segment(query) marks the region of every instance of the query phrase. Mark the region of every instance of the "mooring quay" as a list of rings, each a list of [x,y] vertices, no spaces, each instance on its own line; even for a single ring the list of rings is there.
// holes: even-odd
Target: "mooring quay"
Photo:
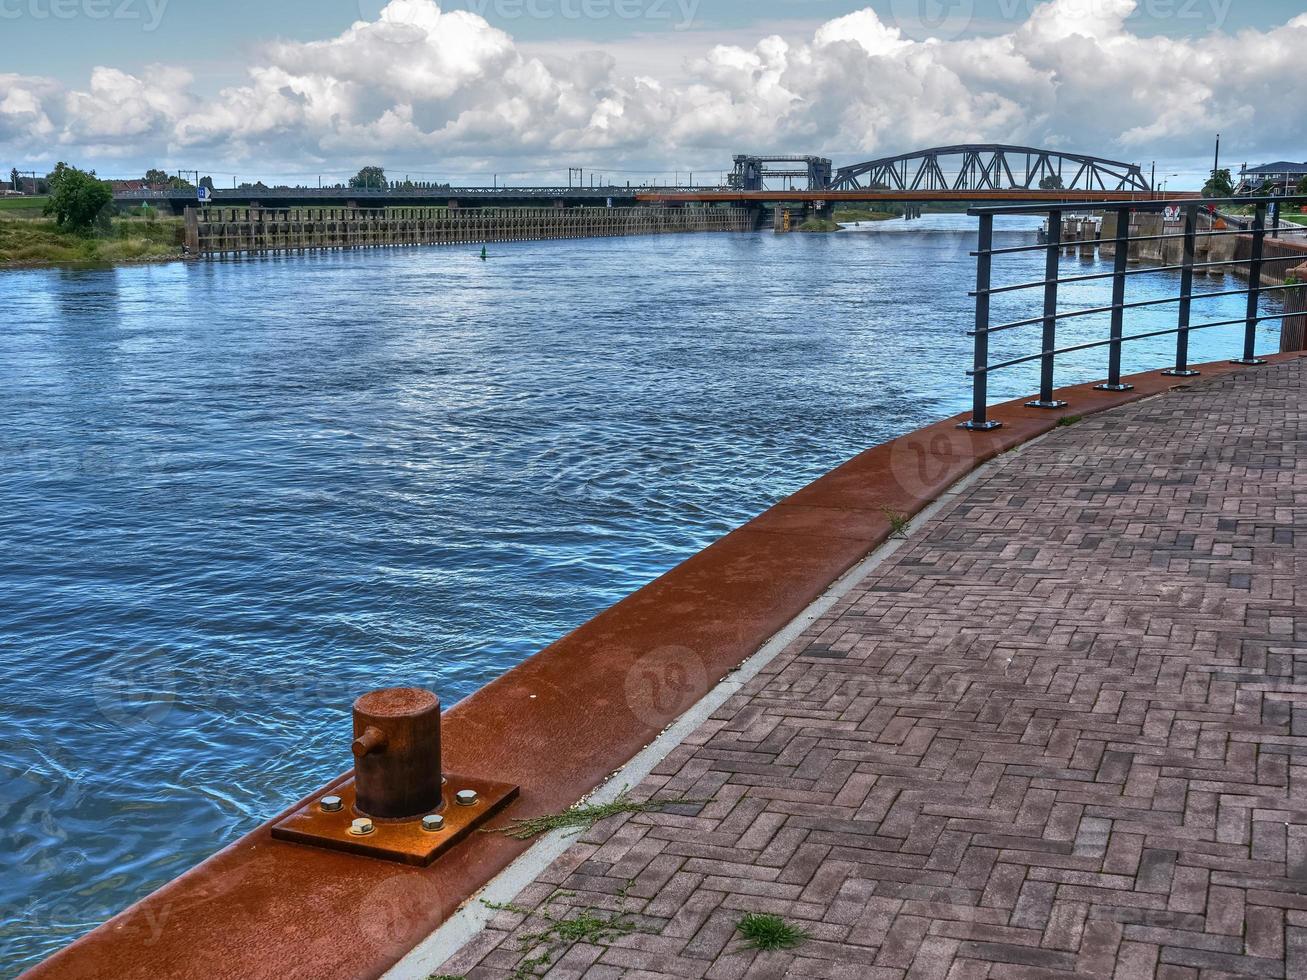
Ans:
[[[1114,270],[1094,279],[1112,293],[1102,342],[1058,346],[1059,326],[1083,312],[1057,304],[1063,274],[1050,241],[1046,280],[1009,286],[992,277],[1005,252],[985,237],[995,210],[979,210],[973,410],[868,450],[754,519],[441,715],[432,694],[395,690],[361,698],[340,750],[356,767],[31,971],[32,977],[508,977],[794,977],[1303,976],[1307,967],[1307,790],[1303,787],[1304,517],[1307,471],[1302,331],[1283,330],[1281,353],[1258,348],[1268,295],[1298,298],[1297,286],[1263,287],[1266,201],[1256,201],[1249,257],[1214,260],[1247,274],[1248,315],[1235,324],[1205,320],[1195,270],[1198,203],[1184,217],[1172,362],[1140,375],[1121,374],[1121,346],[1130,342],[1130,220],[1116,221]],[[515,819],[559,813],[589,794],[610,800],[626,786],[653,807],[598,823],[579,841],[553,834],[530,842],[492,831]],[[1043,384],[1034,399],[989,405],[985,379],[1024,359],[1040,362]],[[773,913],[796,931],[793,948],[763,953],[745,947],[737,928],[746,913]],[[1045,314],[1029,323],[992,323],[989,297],[1011,287],[1042,293]],[[1104,352],[1104,382],[1059,387],[1054,373],[1064,353],[1089,346]],[[1229,361],[1193,366],[1186,356],[1191,331],[1225,327],[1232,333]],[[1027,325],[1035,335],[1028,358],[991,361],[989,337]]]

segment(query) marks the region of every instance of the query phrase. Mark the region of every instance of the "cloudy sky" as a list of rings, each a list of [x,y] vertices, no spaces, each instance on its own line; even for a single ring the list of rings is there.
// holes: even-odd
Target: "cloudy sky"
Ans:
[[[418,179],[523,183],[562,181],[571,165],[624,180],[719,175],[735,152],[823,153],[842,163],[953,142],[1010,142],[1073,150],[1151,164],[1176,187],[1200,185],[1216,132],[1223,133],[1226,163],[1307,159],[1307,8],[1303,0],[880,0],[866,5],[832,0],[279,0],[0,0],[0,168],[47,170],[59,158],[113,176],[139,176],[147,166],[199,169],[223,184],[236,178],[332,183],[371,162]]]

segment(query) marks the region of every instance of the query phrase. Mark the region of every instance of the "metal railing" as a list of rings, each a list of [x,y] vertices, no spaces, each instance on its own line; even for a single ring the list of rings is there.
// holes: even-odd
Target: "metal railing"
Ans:
[[[975,328],[967,333],[974,338],[973,391],[972,418],[961,426],[974,431],[989,431],[1002,425],[988,418],[988,377],[992,372],[1037,360],[1040,364],[1040,394],[1028,407],[1060,410],[1067,404],[1054,397],[1054,366],[1059,355],[1106,347],[1108,351],[1107,380],[1095,390],[1118,392],[1133,387],[1121,382],[1121,353],[1125,342],[1176,335],[1175,364],[1161,373],[1184,378],[1200,373],[1189,368],[1189,338],[1192,331],[1243,324],[1242,354],[1233,363],[1255,365],[1267,363],[1255,355],[1257,324],[1292,314],[1259,312],[1262,294],[1303,287],[1299,285],[1262,285],[1267,235],[1266,215],[1269,205],[1307,206],[1307,197],[1262,198],[1016,206],[972,208],[968,213],[980,219],[978,247],[972,254],[977,260]],[[1047,243],[994,248],[995,216],[1048,214]],[[993,257],[1041,251],[1046,253],[1044,279],[995,287],[992,281]],[[1095,246],[1111,244],[1114,250],[1112,272],[1063,276],[1060,267],[1061,251],[1091,243]],[[996,333],[1038,324],[1043,328],[1039,352],[990,363],[989,338]],[[991,298],[997,294],[1043,289],[1043,313],[1037,316],[995,324],[991,322]],[[1180,292],[1171,296],[1126,302],[1126,287],[1130,277],[1162,271],[1180,272]],[[1111,314],[1107,338],[1058,348],[1057,329],[1062,321],[1097,314]],[[1069,310],[1059,310],[1059,285],[1108,280],[1112,283],[1110,304]],[[1063,217],[1068,213],[1115,214],[1115,230],[1110,238],[1062,240]],[[1126,335],[1125,311],[1169,304],[1179,306],[1176,327]],[[1194,301],[1247,294],[1246,316],[1238,318],[1192,323]],[[1181,262],[1129,268],[1131,246],[1146,242],[1162,242],[1182,240]],[[1194,271],[1247,267],[1249,280],[1246,288],[1194,293]],[[1207,241],[1231,236],[1251,237],[1250,254],[1247,258],[1196,262],[1200,237]],[[1251,229],[1199,231],[1200,214],[1215,215],[1219,205],[1254,207]],[[1131,235],[1131,214],[1157,214],[1179,206],[1184,230],[1171,234]],[[1279,258],[1269,261],[1307,263],[1307,252],[1299,258]]]

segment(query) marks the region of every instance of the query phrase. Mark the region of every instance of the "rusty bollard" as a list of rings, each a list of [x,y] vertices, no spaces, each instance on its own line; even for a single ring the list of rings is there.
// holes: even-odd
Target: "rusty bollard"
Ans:
[[[390,688],[371,692],[358,697],[353,706],[353,754],[355,758],[356,808],[360,813],[383,820],[417,818],[440,808],[442,804],[440,733],[440,700],[434,693],[418,688]]]
[[[420,688],[404,687],[373,691],[358,698],[353,705],[354,778],[337,781],[273,825],[272,838],[421,867],[429,866],[439,855],[452,848],[518,797],[519,786],[474,774],[442,772],[440,701],[436,694]]]

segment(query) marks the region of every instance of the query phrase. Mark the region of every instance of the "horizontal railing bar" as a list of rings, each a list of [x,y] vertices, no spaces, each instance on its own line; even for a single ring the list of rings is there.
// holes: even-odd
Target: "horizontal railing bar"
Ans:
[[[1000,369],[1039,360],[1047,356],[1054,356],[1107,346],[1118,341],[1110,339],[1090,342],[1025,356],[989,365],[984,368],[968,370],[967,376],[974,376],[978,374],[987,374]],[[1237,319],[1218,321],[1192,325],[1184,328],[1172,328],[1121,337],[1120,342],[1125,342],[1177,334],[1183,331],[1191,331],[1231,325],[1243,325],[1250,321],[1248,317],[1242,317]],[[1251,318],[1253,322],[1278,319],[1296,314],[1289,312],[1262,315]]]
[[[1042,315],[992,326],[983,332],[991,334],[1019,327],[1043,323],[1047,318]],[[1186,298],[1182,294],[1171,297],[1139,301],[1122,304],[1121,309],[1135,309],[1181,302]],[[1103,306],[1058,313],[1052,319],[1061,320],[1090,315],[1110,312],[1116,308],[1112,305]],[[1223,291],[1191,294],[1188,298],[1193,301],[1210,298],[1215,298],[1247,294],[1250,290],[1246,288]],[[1286,285],[1261,287],[1261,293],[1304,288],[1300,282]],[[975,330],[966,332],[968,336],[975,336]]]
[[[1276,204],[1302,205],[1307,203],[1307,195],[1224,198],[1177,198],[1139,201],[1128,199],[1104,202],[1045,202],[1037,204],[986,206],[973,207],[968,210],[968,215],[1039,214],[1054,211],[1066,212],[1071,211],[1103,212],[1128,208],[1138,212],[1149,213],[1163,211],[1169,207],[1220,205],[1240,207]],[[1132,193],[1121,189],[1122,194]]]
[[[973,257],[978,257],[983,254],[993,255],[1012,254],[1034,251],[1042,251],[1052,247],[1052,243],[1030,245],[1014,246],[982,251],[973,251],[968,254]],[[1231,231],[1211,231],[1199,230],[1196,235],[1201,238],[1232,236],[1251,236],[1250,228]],[[1136,242],[1185,239],[1185,232],[1156,236],[1130,236],[1128,240],[1132,244]],[[1067,248],[1086,243],[1103,244],[1112,244],[1115,238],[1095,238],[1093,239],[1065,239],[1060,242],[1060,247]],[[1300,228],[1307,234],[1307,227],[1291,223],[1281,225],[1281,230]],[[1265,231],[1270,232],[1273,228],[1268,225]]]
[[[1047,287],[1050,283],[1049,279],[1031,282],[991,288],[985,292],[991,295],[1028,289]],[[1133,276],[1156,272],[1179,271],[1184,269],[1185,265],[1173,265],[1169,266],[1147,266],[1128,270],[1120,274],[1124,276]],[[1063,284],[1111,279],[1118,274],[1114,272],[1103,273],[1061,278],[1056,281]],[[1250,265],[1250,259],[1234,260],[1193,264],[1192,269],[1198,269]],[[979,294],[972,290],[968,295],[974,298]],[[1267,259],[1263,262],[1281,261],[1281,259]],[[1293,261],[1294,257],[1287,257],[1282,261]]]

